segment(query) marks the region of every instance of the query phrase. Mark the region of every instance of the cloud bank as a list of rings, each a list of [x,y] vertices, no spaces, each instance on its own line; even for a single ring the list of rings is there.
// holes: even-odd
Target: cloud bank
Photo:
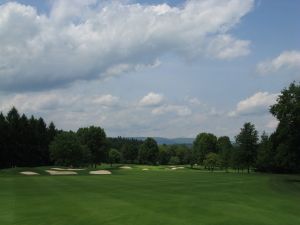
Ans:
[[[53,0],[49,14],[41,14],[34,7],[12,2],[0,5],[0,91],[26,91],[50,89],[73,83],[74,81],[98,79],[107,76],[111,76],[145,67],[156,65],[158,58],[166,54],[174,54],[184,57],[192,58],[211,57],[219,59],[229,59],[249,54],[250,41],[240,40],[229,33],[231,29],[239,23],[242,17],[251,11],[255,0],[208,0],[202,1],[192,0],[188,1],[181,7],[172,7],[166,4],[152,5],[133,4],[126,1],[103,1],[97,0],[79,1]]]

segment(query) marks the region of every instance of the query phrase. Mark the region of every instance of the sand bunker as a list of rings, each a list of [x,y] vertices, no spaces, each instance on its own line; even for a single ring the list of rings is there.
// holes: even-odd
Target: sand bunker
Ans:
[[[171,170],[184,169],[186,168],[184,167],[176,167],[174,166],[170,168]],[[166,169],[168,169],[167,167]]]
[[[22,171],[24,172],[20,172],[20,174],[32,176],[30,175],[41,175],[35,172],[29,171]]]
[[[146,168],[141,169],[144,171],[148,171],[150,169]]]
[[[47,172],[51,175],[77,175],[77,172],[71,171],[62,171],[48,170],[44,170]]]
[[[68,169],[60,168],[51,168],[51,170],[65,171],[81,171],[86,169],[80,169],[66,168]]]
[[[132,167],[128,166],[122,166],[119,168],[124,169],[132,169]]]
[[[95,171],[90,171],[89,174],[96,175],[105,175],[112,174],[111,171],[105,170],[99,170]]]

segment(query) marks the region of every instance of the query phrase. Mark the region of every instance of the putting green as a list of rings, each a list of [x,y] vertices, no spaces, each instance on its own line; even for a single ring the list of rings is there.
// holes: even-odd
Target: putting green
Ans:
[[[101,224],[110,225],[219,225],[292,225],[300,224],[300,176],[284,175],[243,174],[229,173],[212,173],[189,169],[177,170],[154,169],[150,167],[137,167],[130,170],[118,169],[112,170],[113,175],[87,175],[89,171],[80,171],[76,176],[51,176],[44,172],[45,168],[25,169],[30,171],[39,172],[41,176],[30,176],[18,175],[20,170],[10,170],[0,171],[0,225],[97,225]],[[149,168],[149,171],[142,171],[142,168]]]

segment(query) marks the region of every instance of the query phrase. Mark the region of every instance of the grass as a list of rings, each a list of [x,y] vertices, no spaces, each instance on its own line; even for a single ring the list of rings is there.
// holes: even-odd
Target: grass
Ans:
[[[300,224],[300,175],[280,175],[221,173],[213,173],[187,169],[174,171],[168,170],[163,167],[135,166],[130,170],[113,168],[113,175],[104,175],[96,176],[88,175],[88,171],[81,171],[77,176],[50,176],[43,171],[49,167],[31,168],[18,168],[0,171],[0,224],[7,225],[97,225],[101,224],[110,225],[191,225],[195,224],[200,225],[291,225]],[[40,172],[42,176],[27,176],[19,175],[19,172],[25,170]],[[142,168],[149,168],[149,171],[142,171]],[[108,167],[104,165],[102,169]]]

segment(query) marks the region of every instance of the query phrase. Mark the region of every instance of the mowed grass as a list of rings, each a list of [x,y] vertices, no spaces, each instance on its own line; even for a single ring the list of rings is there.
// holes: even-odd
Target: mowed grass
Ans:
[[[74,176],[51,176],[47,175],[33,176],[27,176],[17,175],[20,169],[0,171],[0,224],[7,225],[97,225],[101,224],[110,225],[216,225],[300,225],[300,176],[294,175],[278,175],[223,173],[219,172],[213,173],[187,169],[173,171],[158,167],[136,167],[131,170],[113,169],[113,175],[88,175],[84,172]],[[46,168],[37,168],[31,171],[42,171]],[[142,171],[142,168],[150,168],[150,171]]]

